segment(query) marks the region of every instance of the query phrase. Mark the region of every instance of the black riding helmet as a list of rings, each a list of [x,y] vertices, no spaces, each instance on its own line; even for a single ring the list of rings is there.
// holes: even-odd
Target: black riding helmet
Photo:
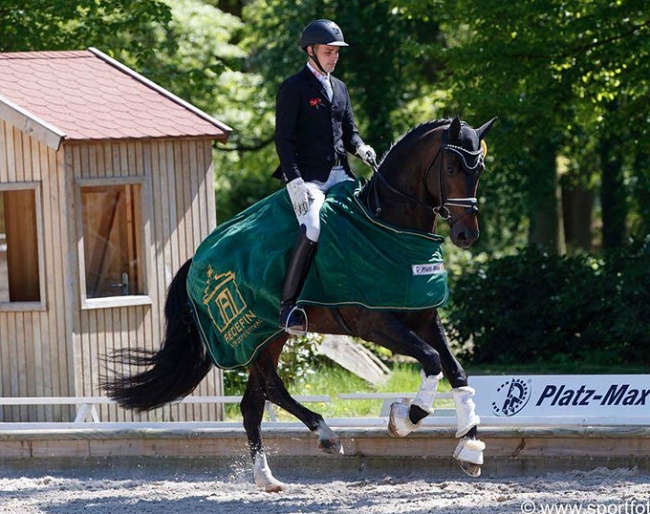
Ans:
[[[344,40],[343,33],[336,23],[326,19],[321,19],[311,22],[303,31],[300,40],[300,46],[305,53],[309,54],[308,47],[316,45],[343,46],[349,46]],[[322,66],[315,54],[310,56],[323,74],[328,75]]]
[[[303,31],[300,38],[300,47],[306,52],[308,46],[319,44],[334,46],[349,46],[344,40],[343,33],[337,24],[332,21],[325,19],[321,19],[311,22]]]

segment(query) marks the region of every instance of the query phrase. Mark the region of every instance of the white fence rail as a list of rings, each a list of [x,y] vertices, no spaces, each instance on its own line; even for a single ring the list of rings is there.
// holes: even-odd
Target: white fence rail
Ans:
[[[470,383],[475,389],[477,410],[483,425],[492,426],[526,427],[571,426],[650,426],[650,375],[531,375],[527,376],[482,376],[470,378]],[[97,406],[115,403],[107,397],[1,397],[0,406],[57,405],[77,405],[77,414],[73,423],[101,422]],[[327,420],[333,426],[377,427],[386,425],[391,403],[398,401],[411,401],[415,393],[396,392],[392,393],[353,393],[339,394],[335,401],[381,400],[382,404],[375,417],[361,417]],[[424,426],[456,426],[451,392],[437,393],[434,413],[423,421]],[[229,404],[241,402],[242,396],[190,396],[177,403],[204,404]],[[328,395],[296,396],[297,401],[307,403],[330,403],[333,399]],[[289,427],[295,422],[279,422],[273,408],[267,403],[266,407],[271,423]],[[12,423],[1,423],[6,427]]]

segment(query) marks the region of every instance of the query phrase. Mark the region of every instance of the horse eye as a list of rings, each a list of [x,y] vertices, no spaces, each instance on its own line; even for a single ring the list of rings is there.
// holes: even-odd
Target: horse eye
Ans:
[[[447,169],[447,173],[451,175],[453,175],[455,170],[453,166],[448,166]]]

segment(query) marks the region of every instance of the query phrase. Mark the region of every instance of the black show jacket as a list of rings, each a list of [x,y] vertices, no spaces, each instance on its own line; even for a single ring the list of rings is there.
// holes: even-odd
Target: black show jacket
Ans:
[[[346,152],[355,153],[358,146],[364,144],[355,124],[347,87],[344,82],[330,75],[333,92],[333,99],[331,103],[323,86],[306,65],[301,71],[285,80],[277,92],[276,115],[275,144],[280,161],[280,165],[273,176],[288,182],[300,176],[307,182],[317,180],[322,182],[326,181],[332,167],[338,163],[342,165],[347,173],[352,176]]]

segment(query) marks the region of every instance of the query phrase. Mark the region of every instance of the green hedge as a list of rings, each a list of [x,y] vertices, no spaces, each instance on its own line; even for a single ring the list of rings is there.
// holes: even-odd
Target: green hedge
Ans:
[[[482,269],[461,275],[453,281],[451,297],[446,314],[451,337],[464,348],[465,357],[475,364],[514,364],[556,362],[575,360],[597,364],[650,364],[650,238],[598,259],[590,256],[550,256],[533,247],[521,250],[518,255],[491,260]]]

